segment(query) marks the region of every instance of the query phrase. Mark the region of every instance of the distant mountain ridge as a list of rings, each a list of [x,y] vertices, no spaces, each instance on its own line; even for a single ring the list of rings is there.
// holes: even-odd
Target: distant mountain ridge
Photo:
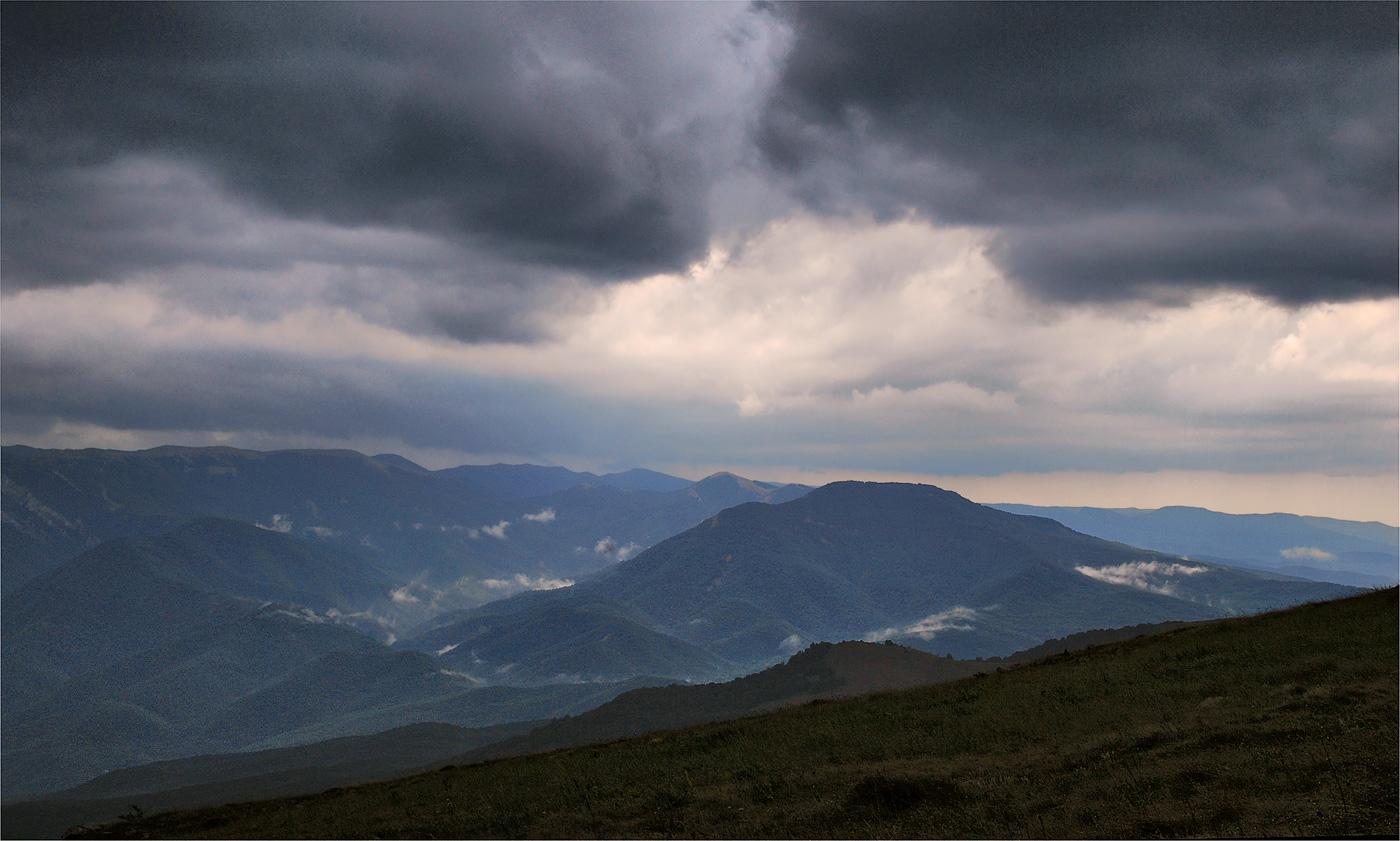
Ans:
[[[546,495],[584,484],[616,488],[624,490],[663,492],[682,490],[692,485],[693,481],[646,469],[636,468],[623,472],[600,475],[589,472],[578,472],[555,466],[551,467],[528,464],[510,464],[499,463],[492,465],[466,465],[435,471],[437,475],[445,476],[477,486],[501,499],[512,500]]]
[[[434,472],[394,454],[370,457],[348,450],[295,450],[263,452],[221,447],[162,447],[134,452],[107,450],[44,450],[12,445],[0,451],[0,536],[6,549],[0,584],[4,593],[112,537],[150,537],[202,516],[242,521],[362,555],[400,583],[418,582],[419,592],[405,591],[385,609],[409,614],[414,622],[441,610],[478,604],[522,589],[588,574],[694,525],[726,507],[750,500],[780,501],[809,490],[804,486],[779,486],[717,475],[697,483],[641,469],[601,477],[530,465],[467,466]],[[493,491],[459,477],[481,475],[498,480]],[[515,492],[496,493],[517,480]],[[540,496],[537,492],[560,485],[565,487]]]
[[[1007,512],[1047,517],[1083,533],[1151,550],[1268,570],[1315,580],[1365,587],[1393,585],[1400,579],[1400,529],[1380,523],[1365,523],[1287,514],[1232,515],[1196,507],[1172,506],[1159,509],[1106,509],[999,504],[990,506]]]
[[[509,514],[501,502],[482,491],[379,461],[351,451],[321,450],[252,451],[223,447],[162,447],[136,452],[105,450],[44,450],[13,446],[3,448],[0,527],[6,551],[4,569],[5,591],[113,537],[143,537],[162,533],[198,517],[221,517],[340,546],[370,557],[391,576],[414,576],[417,558],[437,556],[447,533],[438,531],[439,525],[496,523]],[[487,546],[472,559],[483,572],[515,572],[496,546]],[[432,535],[411,526],[432,524]]]

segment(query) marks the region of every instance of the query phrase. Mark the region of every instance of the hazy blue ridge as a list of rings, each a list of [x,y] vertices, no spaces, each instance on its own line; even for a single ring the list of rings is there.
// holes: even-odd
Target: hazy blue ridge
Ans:
[[[722,510],[744,502],[776,503],[799,497],[811,489],[801,485],[768,486],[726,473],[718,473],[678,490],[660,492],[578,484],[552,494],[515,501],[515,515],[520,522],[511,539],[530,541],[547,536],[551,544],[538,543],[540,553],[557,557],[554,567],[569,575],[582,575],[633,556],[638,552],[698,524]],[[549,511],[554,517],[545,527],[523,520],[526,515]]]
[[[374,460],[386,465],[414,473],[425,474],[433,472],[401,455],[390,453],[385,453],[372,456]]]
[[[1004,511],[1048,517],[1086,534],[1161,552],[1283,572],[1311,579],[1363,586],[1388,586],[1400,579],[1400,529],[1379,523],[1364,523],[1288,514],[1233,515],[1192,507],[1169,507],[1155,510],[1048,507],[1003,504],[992,506]]]
[[[512,500],[547,495],[580,485],[606,486],[626,490],[656,492],[668,492],[682,490],[692,485],[693,481],[642,468],[601,475],[590,472],[579,472],[556,466],[542,466],[530,464],[498,464],[491,465],[465,465],[436,471],[436,474],[473,485],[486,491],[501,499]]]
[[[627,490],[661,492],[669,492],[683,490],[695,483],[691,480],[643,468],[634,468],[626,471],[601,475],[596,478],[595,484]]]
[[[37,450],[25,447],[5,447],[0,463],[4,481],[0,502],[6,528],[5,591],[85,550],[114,537],[156,535],[197,517],[212,516],[259,524],[279,531],[365,554],[393,575],[412,576],[445,559],[461,558],[468,569],[488,574],[513,572],[520,562],[509,545],[481,543],[466,557],[459,550],[468,528],[495,523],[507,516],[498,499],[463,485],[343,450],[291,450],[266,453],[222,447],[197,448],[163,447],[137,452],[105,450]]]
[[[399,456],[384,454],[371,458],[351,451],[282,451],[267,453],[226,448],[163,447],[137,452],[102,450],[61,451],[6,447],[0,462],[0,538],[5,542],[4,593],[109,538],[157,535],[196,517],[213,516],[257,524],[325,546],[335,546],[367,558],[400,582],[417,581],[434,607],[421,613],[473,606],[540,582],[578,578],[631,555],[742,501],[781,501],[804,493],[806,487],[762,484],[724,474],[697,483],[642,469],[599,477],[532,465],[497,466],[536,483],[505,500],[471,482],[452,478],[454,470],[431,472]]]
[[[576,472],[563,467],[526,464],[497,464],[493,465],[465,465],[435,471],[435,475],[451,479],[480,489],[499,499],[510,500],[546,495],[597,479],[594,474]]]

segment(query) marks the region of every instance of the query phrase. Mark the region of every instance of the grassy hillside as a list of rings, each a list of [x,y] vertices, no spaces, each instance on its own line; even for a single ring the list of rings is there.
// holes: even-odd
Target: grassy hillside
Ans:
[[[1397,658],[1397,594],[1395,589],[1095,647],[952,683],[852,700],[808,704],[741,721],[707,725],[598,746],[450,768],[409,778],[302,797],[145,817],[106,826],[106,837],[818,837],[1107,837],[1395,835],[1397,831]]]
[[[455,762],[540,752],[556,748],[596,743],[708,722],[729,720],[819,698],[849,697],[952,680],[994,668],[980,661],[951,660],[897,645],[849,641],[841,643],[818,643],[793,656],[788,662],[729,682],[694,685],[677,684],[634,689],[580,715],[555,720],[527,734],[475,749],[451,761]]]
[[[68,827],[87,822],[101,822],[130,811],[133,800],[149,811],[217,805],[234,800],[248,800],[317,792],[331,787],[402,776],[441,763],[442,757],[525,732],[536,722],[518,722],[486,728],[461,728],[446,724],[417,723],[366,736],[348,736],[307,745],[247,753],[198,756],[118,770],[44,800],[6,804],[0,811],[0,824],[5,838],[58,838]]]

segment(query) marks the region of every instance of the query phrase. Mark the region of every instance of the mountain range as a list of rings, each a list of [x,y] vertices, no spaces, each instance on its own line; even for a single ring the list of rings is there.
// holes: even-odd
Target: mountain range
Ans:
[[[625,490],[659,492],[683,490],[694,483],[688,480],[655,471],[637,468],[622,472],[600,475],[589,472],[575,472],[562,467],[553,467],[528,464],[498,464],[492,465],[465,465],[438,471],[438,475],[447,476],[476,486],[501,499],[511,500],[547,495],[580,485],[610,487]],[[407,461],[396,456],[375,456],[379,459],[394,458],[401,464]]]
[[[1003,513],[931,486],[840,482],[779,505],[744,504],[731,508],[627,561],[614,565],[566,589],[522,594],[461,613],[445,615],[398,646],[432,653],[449,666],[487,680],[504,672],[539,680],[554,674],[613,680],[633,671],[695,681],[717,676],[701,670],[705,653],[731,664],[730,676],[762,668],[815,641],[892,639],[917,648],[962,657],[1001,656],[1068,633],[1137,623],[1215,618],[1343,594],[1348,588],[1154,553],[1083,535],[1047,519]],[[566,619],[584,641],[577,649],[564,640],[550,643],[545,656],[529,630]],[[598,641],[609,641],[608,670],[599,671]],[[662,636],[685,645],[663,651]]]
[[[204,754],[277,749],[429,722],[470,729],[581,714],[631,689],[668,683],[701,684],[752,675],[820,642],[891,640],[948,659],[995,658],[1080,632],[1146,623],[1208,620],[1351,592],[1344,586],[1140,549],[1079,533],[1049,519],[1002,512],[930,486],[838,482],[815,490],[718,473],[696,483],[647,471],[598,475],[524,465],[469,466],[433,472],[398,456],[335,451],[259,452],[221,448],[55,451],[6,446],[0,453],[4,594],[0,606],[0,731],[5,761],[0,773],[6,800],[67,788],[119,768]],[[1372,526],[1344,523],[1331,531],[1374,543]]]
[[[416,621],[443,609],[476,605],[524,589],[551,586],[621,560],[730,506],[748,501],[784,501],[807,491],[806,486],[759,483],[721,472],[698,483],[639,469],[603,477],[529,465],[466,466],[433,472],[397,455],[369,457],[350,451],[306,450],[262,452],[225,448],[162,447],[138,452],[103,450],[43,450],[11,445],[0,450],[0,539],[4,542],[3,591],[7,592],[108,539],[157,535],[199,516],[237,520],[361,555],[405,588],[395,599],[385,589],[380,612]]]

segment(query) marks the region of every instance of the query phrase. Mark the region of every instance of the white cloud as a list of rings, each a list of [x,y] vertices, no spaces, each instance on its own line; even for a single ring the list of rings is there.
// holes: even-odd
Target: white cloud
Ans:
[[[914,636],[928,641],[943,631],[973,631],[973,623],[980,618],[977,610],[963,606],[956,606],[951,609],[930,615],[906,627],[891,627],[867,633],[862,639],[872,642],[904,636]]]
[[[551,508],[545,508],[539,512],[532,514],[526,514],[521,518],[524,520],[542,523],[548,523],[556,520],[556,512]]]
[[[1335,560],[1336,556],[1333,554],[1316,547],[1310,547],[1298,546],[1287,549],[1280,550],[1280,554],[1284,557],[1290,559],[1302,559],[1322,561],[1328,561]]]
[[[343,613],[334,607],[325,612],[330,619],[345,624],[355,624],[370,623],[382,629],[394,627],[397,621],[392,617],[380,615],[371,610],[367,610],[348,613]]]
[[[1135,561],[1107,567],[1095,568],[1084,566],[1075,566],[1076,571],[1088,577],[1107,583],[1124,586],[1169,596],[1177,596],[1178,592],[1172,583],[1163,579],[1179,576],[1190,576],[1208,572],[1208,567],[1156,561]]]
[[[613,562],[619,562],[627,560],[643,550],[642,546],[634,542],[630,542],[625,546],[620,546],[611,536],[600,539],[595,545],[593,551],[598,554],[605,555]]]
[[[259,528],[285,534],[291,533],[292,527],[292,523],[289,518],[282,514],[274,514],[271,518],[271,522],[268,526],[261,523],[254,523]]]
[[[741,416],[746,417],[754,417],[766,414],[772,411],[772,407],[750,390],[742,399],[736,401],[736,405]]]
[[[780,642],[778,647],[781,652],[791,655],[803,650],[805,643],[804,639],[798,634],[791,634]]]
[[[330,623],[335,621],[334,617],[320,614],[310,608],[286,606],[288,607],[279,607],[266,611],[264,615],[278,615],[287,617],[304,623],[317,625]],[[264,605],[265,609],[270,605]]]
[[[507,520],[503,520],[493,526],[485,526],[480,528],[480,533],[502,540],[506,539],[505,531],[512,524]]]
[[[551,590],[564,588],[572,586],[575,582],[569,579],[553,578],[544,576],[530,577],[523,574],[517,574],[509,579],[484,579],[481,583],[490,590],[517,592],[528,590]]]

